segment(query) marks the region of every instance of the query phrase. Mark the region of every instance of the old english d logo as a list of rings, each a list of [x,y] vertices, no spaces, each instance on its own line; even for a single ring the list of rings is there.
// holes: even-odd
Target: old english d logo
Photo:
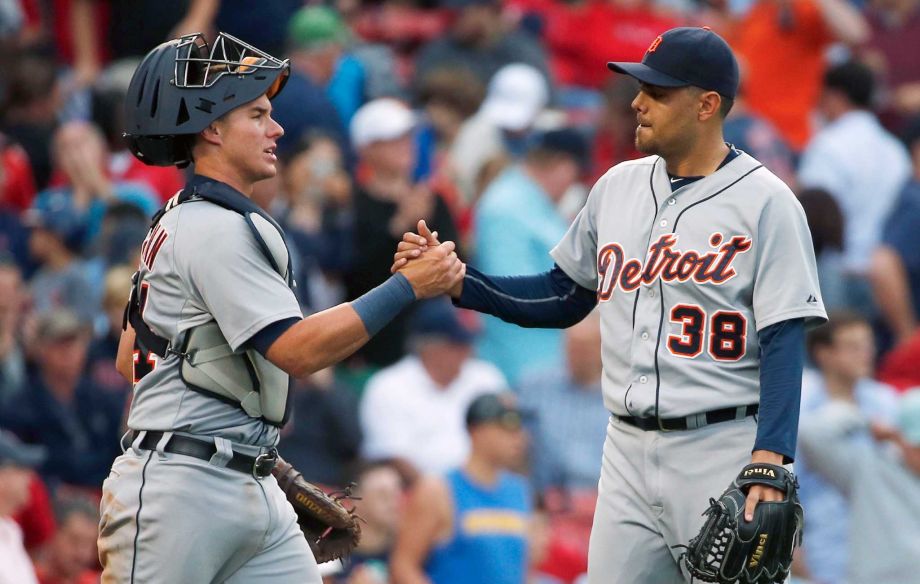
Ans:
[[[658,47],[661,43],[662,41],[662,37],[658,36],[651,44],[647,50],[648,54],[649,53],[655,52]]]

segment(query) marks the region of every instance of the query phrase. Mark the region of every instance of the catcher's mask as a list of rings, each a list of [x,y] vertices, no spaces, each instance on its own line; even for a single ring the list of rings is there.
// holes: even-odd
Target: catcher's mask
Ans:
[[[137,158],[148,165],[185,167],[190,163],[193,137],[226,113],[263,95],[271,99],[281,91],[289,74],[289,61],[278,59],[226,33],[219,33],[211,46],[199,32],[163,43],[148,53],[133,75],[125,98],[126,118],[125,137],[132,152]]]

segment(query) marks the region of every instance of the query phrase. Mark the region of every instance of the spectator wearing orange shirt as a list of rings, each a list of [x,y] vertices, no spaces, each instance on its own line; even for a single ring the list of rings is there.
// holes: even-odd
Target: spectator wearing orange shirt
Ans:
[[[856,46],[869,39],[869,26],[855,7],[845,0],[759,0],[730,32],[729,40],[739,57],[745,78],[744,92],[750,109],[771,121],[794,150],[801,151],[812,134],[811,113],[820,94],[822,77],[825,66],[825,50],[836,41]]]

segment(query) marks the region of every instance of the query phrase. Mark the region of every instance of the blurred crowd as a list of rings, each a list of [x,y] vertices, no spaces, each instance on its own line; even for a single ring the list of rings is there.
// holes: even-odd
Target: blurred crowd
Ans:
[[[222,30],[292,63],[287,87],[273,102],[273,116],[284,126],[276,178],[258,184],[254,198],[283,225],[293,252],[299,299],[306,314],[355,298],[387,279],[396,242],[422,218],[445,240],[457,241],[462,259],[491,275],[532,274],[553,267],[548,251],[559,241],[598,177],[619,162],[635,157],[634,82],[606,71],[607,60],[639,60],[656,36],[675,25],[708,26],[727,38],[742,63],[742,89],[725,126],[726,140],[760,160],[796,191],[809,219],[829,322],[809,335],[797,467],[808,521],[795,578],[817,584],[915,582],[920,532],[920,393],[920,255],[920,0],[337,0],[328,4],[287,0],[0,0],[0,320],[0,583],[22,583],[79,584],[98,582],[95,537],[99,489],[119,448],[132,389],[113,366],[125,299],[151,215],[182,186],[192,170],[143,166],[124,145],[122,99],[136,64],[151,47],[182,34]],[[523,329],[437,301],[423,302],[395,321],[343,365],[294,382],[294,413],[282,436],[280,452],[309,479],[334,491],[356,481],[365,537],[351,562],[328,567],[328,582],[339,584],[446,582],[557,584],[578,582],[583,573],[608,415],[602,404],[599,318],[594,314],[568,331]]]

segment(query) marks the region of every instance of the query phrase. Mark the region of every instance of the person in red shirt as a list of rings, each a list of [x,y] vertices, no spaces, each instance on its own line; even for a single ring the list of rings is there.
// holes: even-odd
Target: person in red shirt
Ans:
[[[727,40],[738,55],[743,73],[746,102],[752,111],[767,118],[779,131],[795,152],[803,149],[812,133],[811,115],[820,93],[826,49],[836,41],[856,46],[869,38],[869,25],[855,7],[845,0],[758,0],[744,17],[726,32]]]
[[[0,133],[0,208],[13,211],[18,213],[24,211],[30,207],[36,192],[31,166],[26,152],[17,144],[10,141]]]
[[[661,33],[680,24],[677,17],[657,7],[648,0],[588,0],[584,3],[572,4],[555,0],[513,0],[509,3],[513,10],[525,15],[537,16],[543,28],[543,37],[550,54],[550,60],[554,78],[561,84],[599,89],[610,79],[607,71],[597,65],[612,61],[639,61],[650,43]]]

